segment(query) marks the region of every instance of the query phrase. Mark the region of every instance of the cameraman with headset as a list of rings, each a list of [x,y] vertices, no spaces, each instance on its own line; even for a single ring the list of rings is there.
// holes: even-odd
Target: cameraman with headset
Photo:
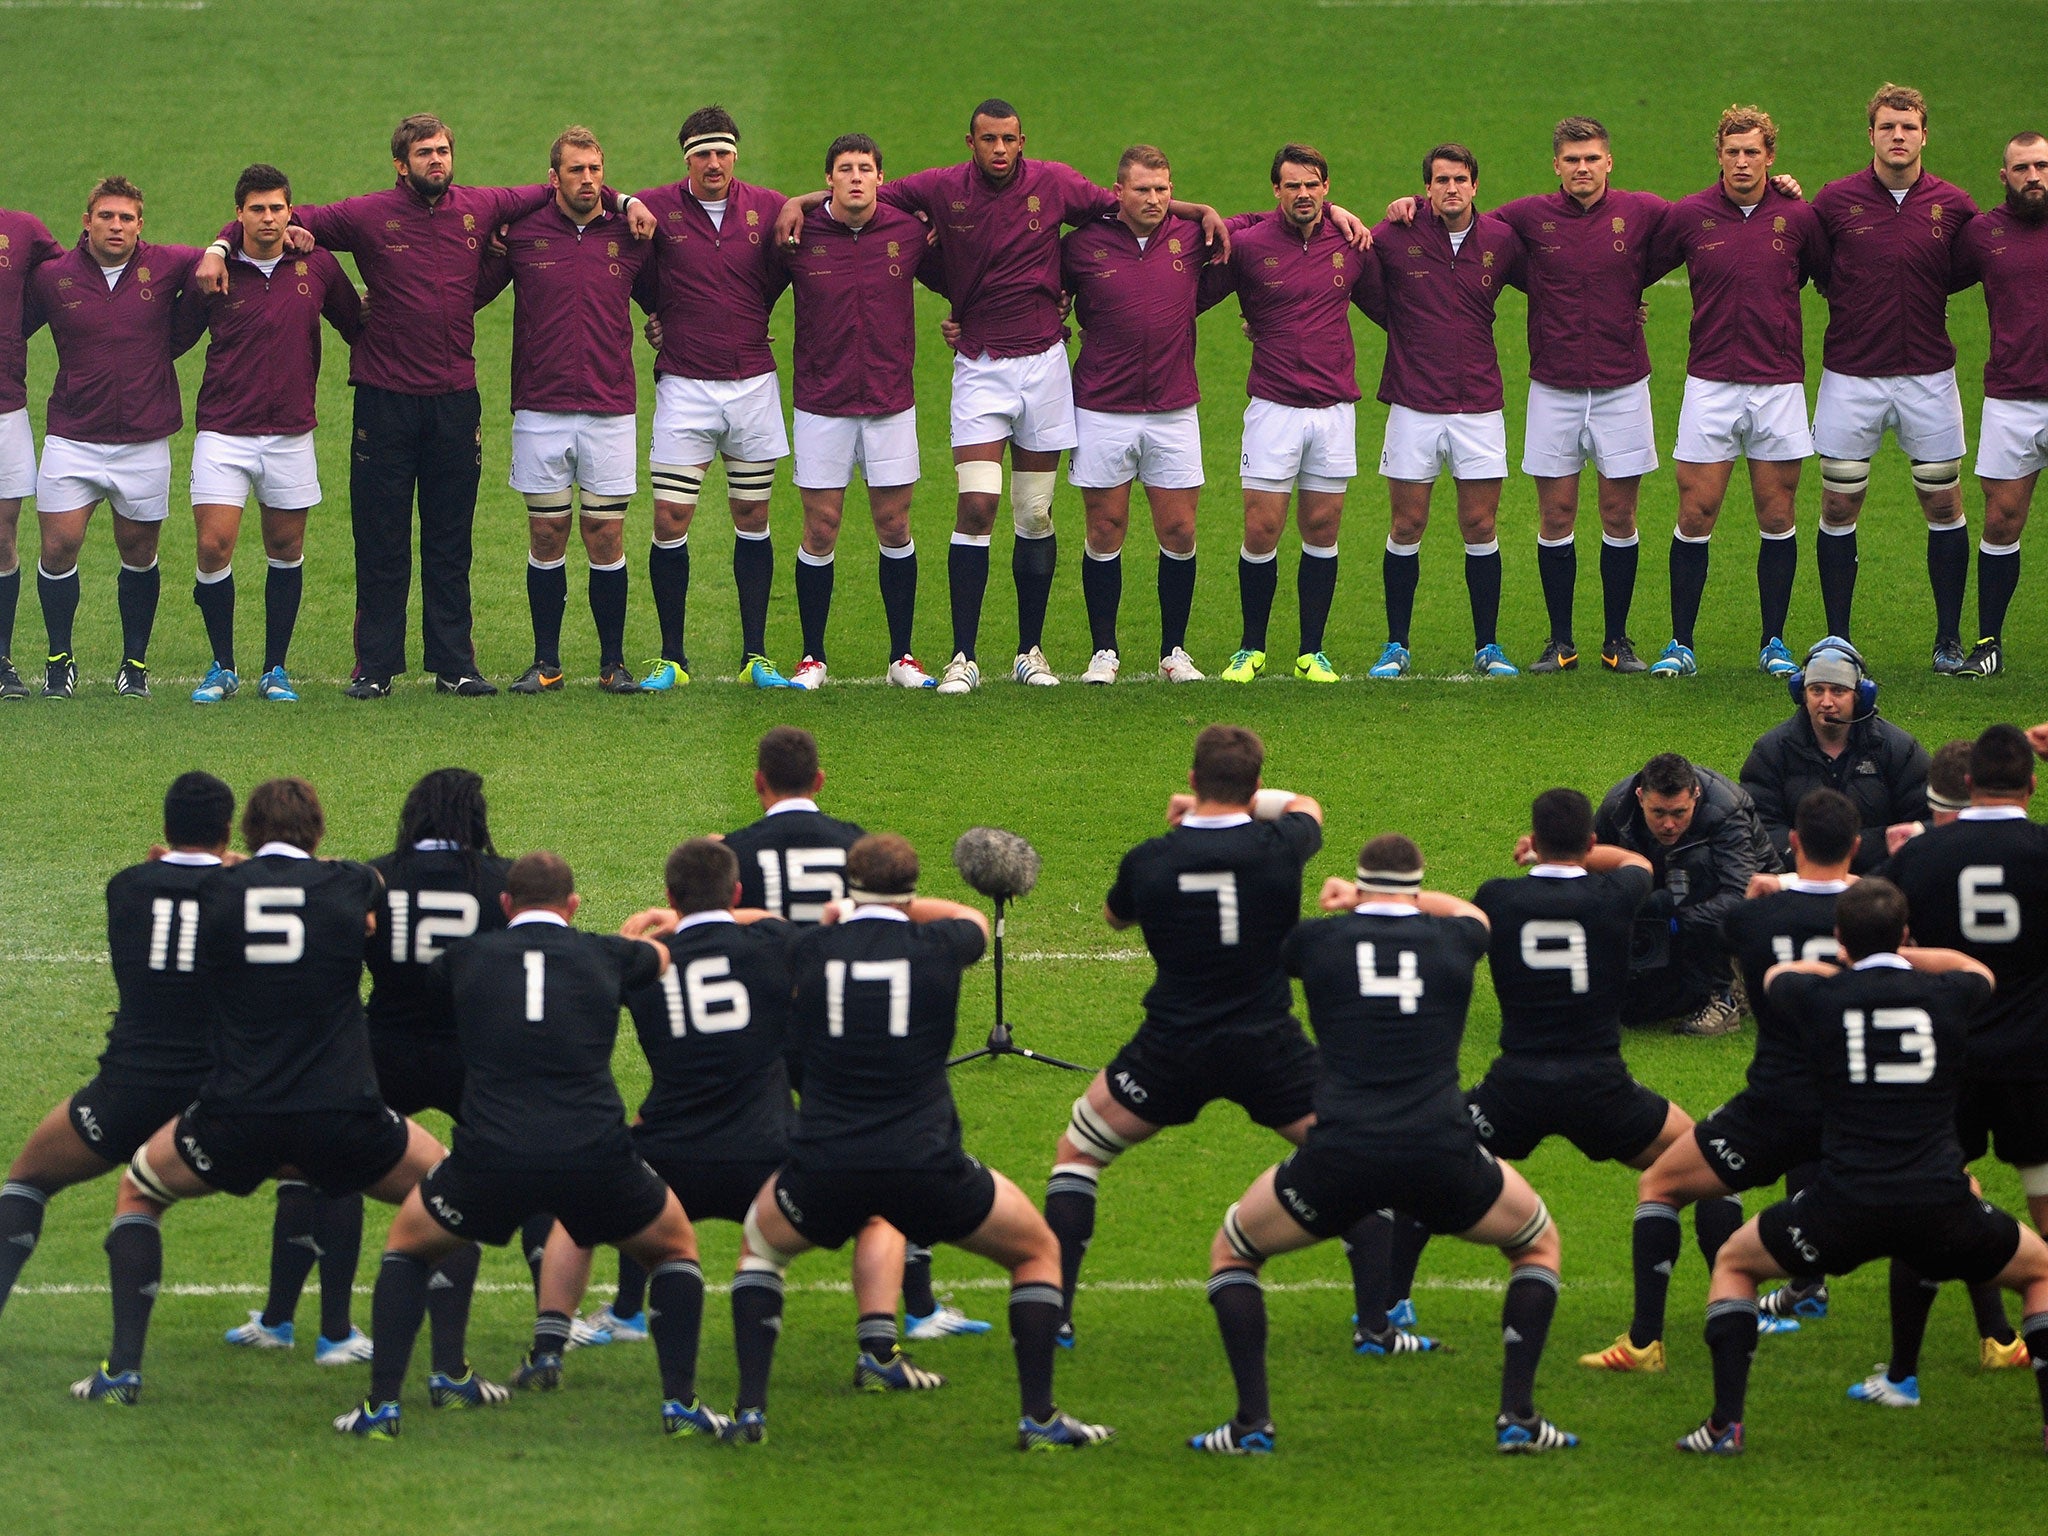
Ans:
[[[1803,669],[1788,679],[1797,711],[1757,740],[1739,775],[1782,861],[1790,865],[1789,834],[1798,802],[1811,790],[1826,787],[1845,794],[1857,808],[1864,833],[1851,868],[1859,875],[1871,871],[1886,858],[1886,828],[1926,820],[1929,754],[1914,735],[1877,715],[1878,690],[1858,652],[1845,640],[1830,635],[1808,652]]]

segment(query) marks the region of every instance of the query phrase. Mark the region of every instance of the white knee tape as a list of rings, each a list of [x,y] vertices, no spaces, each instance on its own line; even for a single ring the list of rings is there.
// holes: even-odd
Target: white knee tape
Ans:
[[[129,1174],[146,1197],[160,1204],[167,1206],[178,1202],[182,1197],[169,1188],[150,1166],[147,1156],[147,1143],[135,1151],[129,1166]]]
[[[2048,1164],[2040,1164],[2020,1168],[2018,1170],[2024,1194],[2030,1199],[2048,1197]]]
[[[1943,461],[1915,461],[1910,470],[1917,489],[1924,493],[1936,493],[1954,488],[1960,484],[1961,459]]]
[[[1222,1226],[1222,1232],[1233,1253],[1247,1263],[1261,1264],[1266,1256],[1249,1239],[1242,1227],[1239,1217],[1240,1203],[1233,1202],[1224,1215]]]
[[[1000,462],[985,460],[973,460],[955,465],[959,493],[963,495],[983,495],[999,497],[1002,489],[1002,470]]]
[[[767,1269],[781,1275],[796,1256],[784,1253],[768,1242],[762,1234],[755,1209],[751,1205],[743,1222],[743,1233],[753,1260],[743,1262],[741,1268]]]
[[[1502,1252],[1512,1258],[1525,1251],[1534,1244],[1551,1225],[1551,1217],[1544,1202],[1538,1197],[1536,1210],[1518,1231],[1500,1244]]]
[[[1074,1101],[1069,1128],[1071,1139],[1080,1150],[1106,1166],[1133,1144],[1114,1130],[1097,1110],[1093,1109],[1085,1094]]]
[[[1869,461],[1834,459],[1823,456],[1820,460],[1823,486],[1827,490],[1846,495],[1860,494],[1867,488],[1869,477]]]
[[[726,465],[729,498],[736,501],[765,502],[771,499],[774,479],[775,460],[762,462],[728,461]]]
[[[1051,510],[1057,479],[1055,472],[1039,471],[1013,471],[1011,478],[1011,492],[1014,529],[1018,536],[1031,539],[1045,538],[1054,532]]]
[[[539,493],[523,493],[525,504],[530,517],[545,518],[560,518],[569,516],[572,509],[570,496],[567,491]]]
[[[783,1276],[786,1265],[760,1256],[754,1253],[741,1255],[737,1268],[738,1274],[771,1274],[779,1279]]]
[[[655,500],[684,505],[694,506],[699,499],[704,471],[703,467],[682,466],[655,462],[650,464],[650,482]]]

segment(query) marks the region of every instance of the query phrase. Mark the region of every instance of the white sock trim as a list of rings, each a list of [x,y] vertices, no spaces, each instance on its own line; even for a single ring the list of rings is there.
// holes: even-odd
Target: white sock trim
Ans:
[[[195,580],[200,585],[212,585],[229,579],[232,575],[232,563],[214,572],[199,570],[195,571]]]
[[[76,563],[69,570],[60,573],[48,571],[38,560],[37,569],[39,577],[55,581],[73,579],[78,575],[78,567]]]
[[[1959,515],[1952,520],[1940,523],[1928,522],[1927,527],[1930,532],[1945,532],[1965,529],[1967,525],[1967,516]]]
[[[1632,533],[1624,538],[1618,538],[1603,532],[1601,537],[1602,545],[1610,547],[1621,548],[1636,547],[1641,539],[1639,533]]]
[[[1304,557],[1323,559],[1335,559],[1339,552],[1338,546],[1334,544],[1327,546],[1312,545],[1304,542],[1301,547],[1301,552]]]
[[[1239,559],[1247,563],[1256,564],[1272,563],[1277,557],[1277,547],[1263,554],[1254,554],[1247,548],[1241,545]]]
[[[687,533],[677,539],[669,540],[653,539],[652,548],[663,550],[672,550],[685,547],[688,541]]]
[[[528,562],[529,568],[544,571],[549,571],[563,569],[566,564],[566,554],[551,561],[543,561],[536,558],[529,552]]]
[[[1689,536],[1674,530],[1673,538],[1677,542],[1692,545],[1705,545],[1710,542],[1711,534],[1695,536]]]
[[[1558,548],[1573,545],[1575,541],[1575,534],[1568,534],[1562,537],[1554,539],[1545,538],[1539,535],[1537,542],[1540,548]]]
[[[622,555],[617,561],[606,564],[592,563],[589,567],[591,572],[609,572],[625,570],[627,566],[627,559]]]
[[[1979,552],[1983,555],[1997,557],[2016,555],[2021,548],[2018,540],[2008,544],[1993,544],[1987,541],[1980,541]]]
[[[954,545],[971,547],[988,548],[991,543],[991,535],[973,535],[955,530],[952,534],[950,542]]]
[[[1824,522],[1820,525],[1820,533],[1827,536],[1841,537],[1853,535],[1857,529],[1857,523],[1853,522],[1843,525],[1837,525]]]
[[[279,570],[296,569],[302,568],[304,564],[304,555],[290,560],[284,560],[272,557],[267,557],[268,568]]]
[[[815,555],[800,545],[797,552],[797,561],[801,564],[814,567],[830,567],[835,563],[836,551],[829,551],[822,555]]]
[[[1760,538],[1765,541],[1779,541],[1795,539],[1798,531],[1796,527],[1777,533],[1760,530]]]
[[[149,563],[143,566],[133,566],[124,561],[119,564],[122,571],[143,574],[158,568],[158,561],[153,558]]]
[[[1413,543],[1401,544],[1390,535],[1385,542],[1385,549],[1388,554],[1398,557],[1411,558],[1418,557],[1421,544],[1419,540]],[[1303,552],[1307,551],[1306,545]]]
[[[1106,553],[1098,551],[1084,540],[1084,557],[1089,560],[1101,563],[1112,563],[1120,560],[1122,552],[1121,545],[1115,550]]]
[[[1192,548],[1185,552],[1177,552],[1160,545],[1159,552],[1161,558],[1179,561],[1193,560],[1196,556],[1196,550]]]
[[[735,527],[734,532],[737,539],[755,542],[770,540],[772,534],[772,529],[765,527],[757,531],[751,531]]]
[[[1497,537],[1482,544],[1474,544],[1468,543],[1464,545],[1464,551],[1468,556],[1479,557],[1486,557],[1497,556],[1500,548]]]
[[[909,558],[915,554],[916,548],[914,538],[901,546],[892,547],[884,545],[879,547],[882,558],[891,559],[902,559]]]

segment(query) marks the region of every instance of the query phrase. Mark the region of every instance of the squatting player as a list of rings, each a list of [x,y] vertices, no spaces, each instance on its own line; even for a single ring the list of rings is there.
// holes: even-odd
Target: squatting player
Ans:
[[[12,660],[14,628],[21,592],[18,539],[18,523],[22,500],[34,493],[37,467],[34,441],[28,415],[26,382],[27,336],[23,324],[30,272],[39,264],[64,254],[46,226],[31,213],[0,209],[0,289],[0,564],[7,568],[0,571],[0,703],[26,700],[31,693]]]

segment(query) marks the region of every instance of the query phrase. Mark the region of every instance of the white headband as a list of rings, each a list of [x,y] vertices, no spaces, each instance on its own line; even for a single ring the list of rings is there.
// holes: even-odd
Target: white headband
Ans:
[[[732,135],[721,132],[710,132],[693,135],[685,141],[682,147],[686,156],[701,152],[737,152],[737,141]]]
[[[877,904],[890,905],[906,905],[915,898],[915,890],[899,893],[883,893],[866,890],[856,886],[849,885],[847,889],[847,898],[857,905]]]
[[[1413,896],[1419,893],[1422,887],[1423,871],[1369,870],[1360,866],[1356,872],[1356,884],[1360,890],[1398,896]]]

